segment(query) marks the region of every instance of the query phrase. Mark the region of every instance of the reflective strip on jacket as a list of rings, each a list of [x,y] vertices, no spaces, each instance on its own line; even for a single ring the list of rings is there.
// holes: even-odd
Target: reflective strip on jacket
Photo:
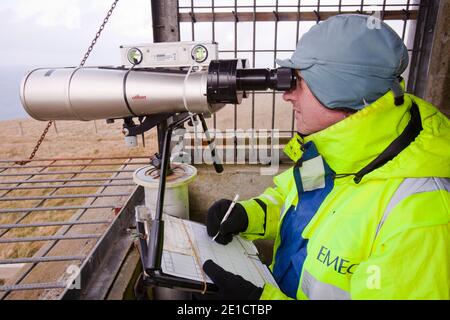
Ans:
[[[304,256],[291,261],[291,268],[297,269],[298,275],[295,294],[289,294],[266,284],[260,299],[450,299],[450,191],[450,121],[430,104],[414,96],[406,94],[404,105],[395,106],[392,91],[388,93],[373,104],[328,128],[302,139],[297,134],[284,149],[295,162],[303,155],[300,146],[312,141],[325,161],[337,175],[357,172],[375,158],[403,131],[410,119],[409,111],[413,101],[418,105],[423,129],[413,142],[393,159],[365,176],[357,185],[352,176],[335,177],[332,187],[306,225],[296,224],[305,247]],[[274,252],[271,270],[277,272],[277,266],[287,261],[277,261],[283,229],[289,230],[290,225],[283,225],[286,213],[295,209],[299,203],[297,186],[294,177],[293,167],[274,178],[275,187],[267,189],[262,195],[249,200],[240,202],[246,209],[249,219],[248,229],[240,234],[250,240],[263,239],[275,239]],[[296,219],[303,219],[302,214],[297,212]]]

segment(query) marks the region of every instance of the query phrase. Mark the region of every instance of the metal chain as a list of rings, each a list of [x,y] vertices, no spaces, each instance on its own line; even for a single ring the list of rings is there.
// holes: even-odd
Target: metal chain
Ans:
[[[91,44],[88,48],[79,66],[83,67],[99,38],[115,8],[119,0],[115,0],[111,6],[111,7],[103,21]],[[31,154],[28,160],[32,160],[35,156],[35,155],[53,123],[53,121],[49,121],[41,136],[37,142],[32,153]],[[31,161],[19,161],[15,163],[22,166],[30,162]]]
[[[28,160],[32,160],[34,157],[45,137],[53,123],[53,121],[49,121],[47,125],[36,144]],[[24,165],[30,162],[31,161],[19,161],[15,163],[22,166]]]
[[[103,22],[100,27],[87,51],[84,56],[80,64],[80,67],[84,66],[84,65],[95,45],[103,30],[114,10],[119,0],[115,0],[111,6],[111,7],[103,21]]]

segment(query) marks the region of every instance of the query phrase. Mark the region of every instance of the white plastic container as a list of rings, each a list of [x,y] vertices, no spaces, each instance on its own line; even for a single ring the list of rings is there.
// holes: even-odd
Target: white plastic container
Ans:
[[[166,185],[164,199],[163,213],[184,219],[189,219],[189,205],[188,184],[194,180],[197,174],[196,168],[190,165],[177,163],[172,163],[171,166],[173,173],[167,176],[166,181]],[[150,209],[152,216],[155,215],[158,195],[159,181],[159,171],[150,165],[138,169],[134,172],[133,179],[135,183],[144,187],[145,191],[145,206]]]

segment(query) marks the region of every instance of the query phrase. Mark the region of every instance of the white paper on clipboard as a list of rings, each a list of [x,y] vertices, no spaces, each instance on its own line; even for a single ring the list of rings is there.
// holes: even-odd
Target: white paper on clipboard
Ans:
[[[207,275],[203,274],[201,269],[204,262],[209,259],[213,261],[229,272],[240,275],[245,279],[251,282],[258,287],[263,287],[265,283],[269,283],[276,287],[278,287],[270,271],[259,259],[257,249],[251,241],[248,241],[238,236],[234,236],[232,242],[226,245],[219,244],[214,241],[208,236],[204,225],[189,220],[185,220],[170,216],[164,214],[164,247],[161,265],[163,272],[171,275],[203,282],[205,276],[208,283],[212,282]]]

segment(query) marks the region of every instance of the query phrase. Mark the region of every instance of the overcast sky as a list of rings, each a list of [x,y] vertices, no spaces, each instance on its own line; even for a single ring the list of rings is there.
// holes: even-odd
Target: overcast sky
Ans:
[[[69,66],[78,65],[80,61],[113,1],[109,0],[7,0],[0,0],[0,7],[0,66],[28,65],[33,66]],[[117,64],[121,61],[118,47],[122,44],[129,44],[147,42],[152,42],[151,11],[150,0],[127,0],[119,2],[92,55],[88,60],[88,64],[95,65],[106,65]]]

